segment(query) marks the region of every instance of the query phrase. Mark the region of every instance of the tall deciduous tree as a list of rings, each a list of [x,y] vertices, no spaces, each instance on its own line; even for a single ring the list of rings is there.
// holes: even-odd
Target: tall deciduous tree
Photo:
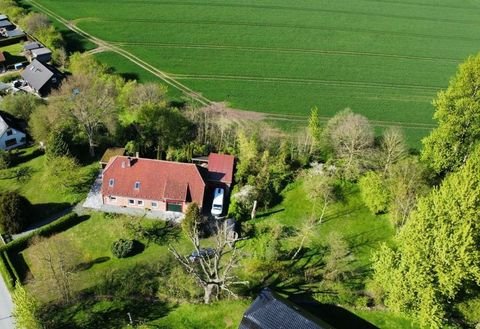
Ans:
[[[315,107],[311,109],[310,115],[308,123],[308,131],[311,139],[310,146],[310,154],[311,154],[316,150],[317,150],[321,142],[322,138],[322,126],[321,124],[319,112],[317,107]]]
[[[417,199],[428,191],[427,178],[426,170],[423,164],[419,162],[415,157],[409,157],[411,158],[406,158],[391,166],[389,170],[386,182],[385,182],[389,189],[390,195],[390,205],[389,203],[390,218],[395,226],[400,227],[404,225],[412,210],[416,207]]]
[[[136,127],[145,149],[154,149],[159,160],[169,147],[179,147],[193,139],[193,125],[181,114],[179,110],[175,109],[166,108],[159,105],[147,105],[141,107],[139,111],[136,123]]]
[[[189,235],[189,239],[193,247],[196,254],[195,259],[190,259],[179,252],[172,246],[168,247],[170,251],[188,274],[190,274],[204,291],[204,303],[209,304],[213,298],[217,298],[223,292],[236,298],[237,296],[232,289],[232,286],[248,283],[243,281],[239,281],[233,272],[239,262],[240,256],[237,248],[238,234],[231,235],[232,228],[227,226],[227,222],[217,225],[217,233],[215,237],[215,244],[213,248],[202,248],[199,236],[198,223],[193,226],[193,230]]]
[[[29,93],[18,93],[14,94],[10,94],[2,98],[1,105],[3,109],[13,115],[26,121],[30,120],[30,116],[43,102],[41,99]]]
[[[384,245],[374,258],[374,278],[385,294],[385,304],[394,311],[403,311],[416,314],[425,327],[440,328],[446,320],[447,310],[460,297],[462,292],[480,282],[480,251],[478,247],[480,240],[480,223],[478,215],[480,211],[480,148],[477,148],[470,156],[465,165],[457,172],[446,177],[441,186],[419,201],[418,206],[397,237],[397,250]]]
[[[58,101],[63,108],[63,113],[74,122],[80,131],[84,133],[87,138],[91,157],[95,155],[95,147],[97,143],[97,139],[100,128],[107,128],[110,132],[114,130],[117,117],[115,109],[115,104],[116,88],[114,84],[108,81],[103,80],[92,74],[78,74],[72,76],[63,83],[59,91],[52,96],[58,102],[53,106],[59,106]]]
[[[315,218],[318,223],[321,224],[328,207],[336,198],[335,190],[334,186],[335,180],[334,176],[324,168],[320,169],[313,168],[306,172],[304,183],[304,188],[307,195],[312,202],[312,207],[311,218]],[[320,215],[317,217],[316,213],[317,205],[321,207]]]
[[[387,211],[389,205],[390,199],[390,192],[386,182],[385,178],[376,172],[371,171],[366,174],[360,178],[359,183],[360,190],[362,199],[368,208],[375,214],[383,213]]]
[[[404,136],[400,128],[394,127],[388,127],[384,132],[380,144],[380,159],[383,169],[384,176],[386,174],[392,165],[405,158],[408,154]]]
[[[47,239],[38,237],[33,240],[34,248],[31,249],[30,258],[33,264],[37,270],[34,284],[38,284],[38,288],[56,292],[63,301],[68,302],[72,296],[72,282],[76,266],[81,263],[82,257],[77,248],[73,245],[71,241],[63,237],[57,235]]]
[[[327,140],[334,152],[339,164],[343,170],[344,177],[348,179],[357,179],[363,170],[374,143],[374,132],[367,118],[359,114],[355,114],[351,110],[347,109],[340,112],[328,121],[325,132]]]
[[[459,69],[455,77],[451,80],[448,88],[439,92],[436,99],[433,103],[435,107],[434,119],[438,121],[438,127],[432,131],[430,135],[423,140],[424,146],[422,156],[432,167],[438,173],[445,173],[456,170],[465,162],[475,145],[480,139],[480,54],[478,55],[469,57],[464,64],[460,65]]]

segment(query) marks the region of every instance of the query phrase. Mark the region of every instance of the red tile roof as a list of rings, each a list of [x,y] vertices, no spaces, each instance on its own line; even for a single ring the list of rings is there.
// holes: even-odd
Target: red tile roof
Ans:
[[[234,156],[230,155],[211,153],[208,158],[208,162],[209,180],[218,181],[231,185],[233,181],[234,161]]]
[[[153,200],[165,200],[195,202],[202,206],[205,188],[205,183],[197,166],[193,164],[138,158],[131,158],[124,156],[116,156],[110,160],[103,173],[102,195],[108,195]],[[114,179],[113,187],[108,186],[110,179]],[[140,183],[139,189],[134,189],[136,181]],[[131,159],[131,166],[127,165]]]

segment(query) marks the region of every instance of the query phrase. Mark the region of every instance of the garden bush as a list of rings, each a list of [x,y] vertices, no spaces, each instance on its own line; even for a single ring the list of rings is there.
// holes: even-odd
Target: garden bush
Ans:
[[[113,255],[118,258],[124,258],[129,256],[133,253],[134,249],[134,242],[133,240],[123,239],[119,239],[112,244],[111,250]]]
[[[5,232],[12,234],[18,233],[22,231],[28,224],[30,217],[30,211],[31,205],[29,201],[24,197],[15,191],[3,192],[5,193],[0,194],[0,228]]]

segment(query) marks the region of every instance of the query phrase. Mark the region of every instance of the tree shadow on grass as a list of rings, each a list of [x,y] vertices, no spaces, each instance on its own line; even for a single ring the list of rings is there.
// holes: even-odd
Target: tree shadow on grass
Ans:
[[[99,257],[93,260],[86,262],[81,263],[76,266],[75,271],[84,271],[89,269],[93,267],[94,265],[106,262],[110,260],[111,258],[107,256],[103,256],[105,257]]]
[[[17,149],[17,150],[13,152],[12,162],[11,163],[11,167],[14,167],[19,165],[30,161],[44,154],[44,152],[38,149],[35,150],[31,152],[28,152],[24,149]]]
[[[272,210],[273,211],[264,212],[256,216],[256,218],[260,218],[267,217],[271,215],[285,211],[285,210],[283,207],[282,209]]]
[[[298,294],[287,298],[294,303],[300,306],[305,310],[316,317],[323,320],[338,329],[348,329],[352,328],[361,329],[377,329],[378,327],[359,317],[353,313],[341,307],[335,305],[319,303],[310,294]]]

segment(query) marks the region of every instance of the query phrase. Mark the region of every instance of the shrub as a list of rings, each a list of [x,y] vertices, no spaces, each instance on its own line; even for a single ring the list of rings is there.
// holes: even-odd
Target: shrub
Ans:
[[[119,239],[112,244],[112,246],[111,250],[113,255],[118,258],[124,258],[129,256],[133,253],[134,249],[134,241],[132,240],[123,239]]]
[[[31,205],[29,201],[24,197],[15,191],[11,191],[0,194],[0,226],[6,233],[13,234],[21,232],[27,225],[29,220],[30,210]]]
[[[9,168],[11,164],[11,157],[10,153],[3,150],[0,150],[0,170]]]
[[[369,172],[359,180],[359,185],[361,193],[362,199],[367,207],[375,214],[385,213],[389,204],[390,199],[390,195],[389,191],[385,185],[385,181],[378,173],[374,172]]]

